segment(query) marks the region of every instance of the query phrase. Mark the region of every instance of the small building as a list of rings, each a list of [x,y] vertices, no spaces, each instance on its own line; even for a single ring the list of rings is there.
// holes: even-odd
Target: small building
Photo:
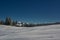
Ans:
[[[16,26],[22,27],[23,25],[23,23],[19,21],[20,22],[17,22]]]
[[[21,22],[19,22],[21,21],[17,22],[16,26],[19,27],[32,27],[33,25],[33,24]]]

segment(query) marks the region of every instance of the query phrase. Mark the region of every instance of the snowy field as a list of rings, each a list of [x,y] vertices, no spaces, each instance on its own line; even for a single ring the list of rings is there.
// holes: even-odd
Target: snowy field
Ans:
[[[20,27],[8,26],[0,25],[0,40],[60,40],[60,25],[53,25],[45,26],[33,27]]]

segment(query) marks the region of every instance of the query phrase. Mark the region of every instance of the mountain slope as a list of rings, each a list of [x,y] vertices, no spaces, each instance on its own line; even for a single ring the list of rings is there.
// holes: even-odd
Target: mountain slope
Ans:
[[[45,26],[33,27],[18,27],[10,26],[0,25],[0,40],[60,40],[60,25],[53,25]]]

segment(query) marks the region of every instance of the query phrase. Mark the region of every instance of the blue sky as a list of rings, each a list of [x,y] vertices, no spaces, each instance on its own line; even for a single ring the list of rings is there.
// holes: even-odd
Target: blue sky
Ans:
[[[9,16],[14,20],[18,20],[26,22],[33,22],[37,23],[46,22],[53,22],[60,21],[60,0],[0,0],[0,19],[5,19],[5,17]]]

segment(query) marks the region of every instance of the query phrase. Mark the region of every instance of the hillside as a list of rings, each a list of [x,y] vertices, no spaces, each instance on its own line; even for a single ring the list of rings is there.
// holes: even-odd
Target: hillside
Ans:
[[[10,26],[0,25],[0,40],[60,40],[60,24],[56,24],[58,25],[51,25],[45,26],[33,27],[18,27]]]

